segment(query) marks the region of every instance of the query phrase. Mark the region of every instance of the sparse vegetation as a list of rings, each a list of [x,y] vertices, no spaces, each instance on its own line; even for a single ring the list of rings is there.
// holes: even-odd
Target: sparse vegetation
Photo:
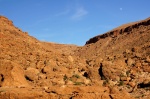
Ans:
[[[121,73],[120,76],[121,77],[125,77],[125,75]]]
[[[2,92],[5,92],[5,90],[0,90],[0,94]]]
[[[64,75],[63,79],[65,82],[68,78],[66,75]]]
[[[73,81],[72,78],[69,78],[70,81]]]
[[[21,96],[27,98],[25,96],[33,98],[62,98],[66,99],[79,98],[85,98],[94,99],[97,97],[104,97],[112,98],[117,97],[117,95],[126,99],[130,99],[130,95],[136,97],[137,95],[140,99],[148,97],[150,89],[150,73],[149,64],[150,60],[149,53],[149,47],[150,19],[141,23],[130,26],[123,26],[122,28],[116,29],[107,33],[103,35],[99,35],[91,39],[90,38],[91,42],[87,42],[85,46],[70,45],[60,44],[45,42],[40,42],[39,40],[35,39],[27,34],[23,34],[21,30],[17,30],[13,25],[6,23],[10,23],[8,19],[3,20],[0,16],[0,43],[1,41],[0,47],[1,51],[0,56],[0,73],[0,97],[7,98],[9,94],[18,93],[12,96],[12,98],[17,98]],[[144,31],[141,36],[139,33],[139,25],[141,25]],[[130,51],[134,47],[138,47],[138,50]],[[27,93],[19,93],[24,90]],[[1,23],[5,23],[5,26],[1,24]],[[105,97],[101,96],[105,94]],[[134,28],[134,31],[131,29]],[[5,30],[7,27],[7,31]],[[125,49],[129,49],[128,51]]]
[[[105,80],[107,79],[103,76],[101,76],[101,80]]]
[[[82,82],[74,82],[74,85],[82,85],[84,83]]]
[[[129,69],[127,72],[126,70],[126,74],[129,78],[130,73]]]
[[[142,98],[143,97],[146,95],[142,94]]]
[[[105,81],[104,79],[103,86],[106,86],[109,82],[107,78]]]
[[[118,85],[119,86],[123,86],[124,84],[123,80],[122,82],[121,80]]]
[[[79,78],[81,77],[77,74],[76,74],[71,77],[74,77]]]
[[[135,98],[140,98],[140,96],[136,96]]]

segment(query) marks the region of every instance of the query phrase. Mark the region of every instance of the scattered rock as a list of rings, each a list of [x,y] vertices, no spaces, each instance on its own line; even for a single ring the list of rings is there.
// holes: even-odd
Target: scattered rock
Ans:
[[[16,27],[14,27],[12,21],[9,21],[7,18],[0,16],[0,99],[7,99],[11,98],[16,99],[26,99],[30,98],[43,99],[88,99],[86,98],[93,99],[129,99],[133,97],[139,96],[144,99],[150,96],[149,89],[150,67],[149,69],[150,59],[149,55],[150,39],[150,18],[145,20],[128,24],[123,25],[111,31],[101,35],[94,37],[87,41],[85,46],[82,46],[59,44],[47,42],[42,42],[33,37],[29,36],[28,33],[22,31]]]
[[[133,59],[129,58],[127,60],[127,65],[130,66],[134,65],[135,63],[135,61]]]
[[[1,59],[0,61],[3,65],[4,62],[6,66],[7,65],[8,66],[4,67],[0,66],[0,68],[1,72],[0,70],[1,77],[0,75],[1,79],[1,85],[2,87],[9,86],[29,86],[29,85],[26,80],[24,76],[24,71],[22,67],[15,63],[10,61],[7,61],[1,62]]]
[[[38,74],[40,73],[38,69],[32,68],[31,67],[27,68],[27,70],[25,72],[25,76],[27,80],[31,81],[38,80]]]
[[[134,82],[130,82],[128,83],[131,87],[135,87],[136,85],[136,83]]]

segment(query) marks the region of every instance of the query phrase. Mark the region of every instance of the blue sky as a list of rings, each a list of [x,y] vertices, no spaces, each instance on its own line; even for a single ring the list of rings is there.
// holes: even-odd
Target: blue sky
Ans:
[[[44,41],[52,42],[69,44],[84,45],[86,41],[92,37],[106,32],[116,27],[125,23],[141,20],[150,17],[150,0],[0,0],[0,15],[1,15],[5,16],[11,20],[12,20],[16,27],[18,27],[24,31],[29,33],[32,37],[33,36],[38,39]]]

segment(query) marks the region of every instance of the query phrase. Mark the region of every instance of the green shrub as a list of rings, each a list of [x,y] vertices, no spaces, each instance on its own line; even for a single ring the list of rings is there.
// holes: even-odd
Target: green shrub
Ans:
[[[102,75],[101,80],[105,80],[107,79],[103,76]]]
[[[124,74],[120,74],[120,77],[125,77],[125,75]]]
[[[79,78],[81,77],[77,74],[73,75],[73,77]]]
[[[130,70],[126,71],[126,75],[129,76],[130,75],[130,71],[128,71]]]
[[[122,82],[121,80],[119,83],[119,86],[123,86],[124,84],[123,80]]]
[[[74,85],[79,85],[83,84],[83,82],[74,82]]]
[[[2,92],[5,92],[5,90],[0,90],[0,94]]]
[[[64,75],[63,79],[65,82],[68,78],[66,75]]]
[[[109,84],[109,82],[107,78],[105,81],[104,79],[103,86],[107,86],[105,85]]]

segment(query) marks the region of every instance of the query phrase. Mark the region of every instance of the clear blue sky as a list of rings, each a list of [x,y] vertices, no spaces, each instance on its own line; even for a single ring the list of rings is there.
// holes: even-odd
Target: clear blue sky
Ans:
[[[139,20],[144,19],[148,17],[150,17],[150,0],[0,0],[0,15],[4,15],[5,16],[14,22],[15,26],[19,27],[20,28],[24,31],[29,33],[30,35],[35,37],[40,40],[45,41],[52,42],[69,44],[84,45],[87,40],[92,37],[106,32],[122,24]]]

